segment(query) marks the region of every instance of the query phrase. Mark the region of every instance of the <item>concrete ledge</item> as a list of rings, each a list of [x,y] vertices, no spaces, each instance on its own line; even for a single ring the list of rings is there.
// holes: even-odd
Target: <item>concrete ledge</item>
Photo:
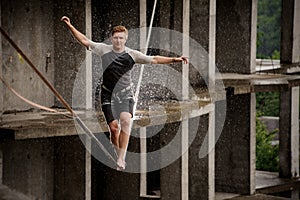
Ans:
[[[141,195],[140,200],[151,200],[152,199],[159,200],[162,198],[160,196],[148,195],[144,195],[146,196],[142,196]]]
[[[256,171],[256,191],[257,193],[266,194],[270,194],[278,192],[288,191],[292,189],[299,189],[300,187],[300,179],[298,178],[289,178],[291,179],[285,178],[279,178],[279,173],[262,171]]]
[[[29,111],[27,112],[19,112],[8,114],[4,114],[1,122],[0,123],[0,135],[3,137],[17,140],[33,138],[41,138],[54,137],[78,135],[84,133],[78,133],[75,122],[72,118],[68,118],[60,114],[52,113],[41,111]],[[194,100],[196,101],[172,102],[156,104],[154,106],[150,105],[144,106],[144,110],[137,110],[137,116],[134,120],[133,128],[147,127],[150,126],[159,125],[163,123],[170,123],[182,121],[185,118],[192,118],[204,115],[210,112],[212,108],[210,102],[206,100],[204,101]],[[93,133],[106,132],[108,131],[107,126],[102,114],[94,111],[76,111],[77,114]],[[64,109],[59,111],[63,113],[68,114]]]
[[[230,199],[235,200],[288,200],[288,198],[279,197],[267,195],[259,194],[254,194],[256,195],[246,196],[240,196],[232,198],[228,198]],[[225,198],[224,200],[226,200]]]
[[[294,75],[276,74],[274,73],[270,74],[266,73],[246,74],[241,74],[223,73],[222,75],[221,73],[222,79],[222,80],[226,88],[232,88],[232,94],[236,95],[238,94],[242,94],[258,92],[280,91],[282,88],[286,89],[292,87],[299,86],[300,84],[300,76],[298,75]]]

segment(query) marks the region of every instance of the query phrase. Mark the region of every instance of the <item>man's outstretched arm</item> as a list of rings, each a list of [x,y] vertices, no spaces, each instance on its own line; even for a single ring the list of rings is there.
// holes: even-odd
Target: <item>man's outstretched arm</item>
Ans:
[[[168,64],[178,62],[183,62],[185,64],[189,63],[188,62],[188,58],[184,56],[178,57],[170,57],[158,56],[154,56],[152,62],[150,63],[155,64]]]
[[[89,45],[89,39],[83,34],[76,29],[71,23],[69,18],[65,16],[64,15],[61,19],[61,21],[65,22],[65,23],[68,27],[72,34],[79,42],[80,43],[87,48]]]

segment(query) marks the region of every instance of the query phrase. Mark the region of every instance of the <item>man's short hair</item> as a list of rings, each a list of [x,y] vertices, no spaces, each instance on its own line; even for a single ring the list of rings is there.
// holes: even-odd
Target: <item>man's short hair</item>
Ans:
[[[114,33],[119,32],[125,32],[126,36],[128,36],[128,31],[125,26],[118,25],[118,26],[113,27],[111,34],[113,37]]]

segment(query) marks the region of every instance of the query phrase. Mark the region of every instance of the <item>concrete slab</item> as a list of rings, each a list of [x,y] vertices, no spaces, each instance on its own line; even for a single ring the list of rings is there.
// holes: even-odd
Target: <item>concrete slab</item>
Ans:
[[[245,196],[240,196],[232,198],[228,198],[230,199],[235,200],[288,200],[288,198],[279,197],[267,195],[259,194],[255,194],[257,195]]]
[[[228,199],[239,196],[239,194],[230,193],[226,193],[216,192],[215,195],[215,200],[221,200]]]
[[[214,200],[230,200],[228,199],[237,200],[246,200],[244,199],[251,200],[287,200],[287,198],[279,197],[268,195],[263,194],[247,195],[242,195],[230,193],[216,193],[216,199]]]
[[[222,75],[221,73],[222,80],[226,88],[232,88],[231,90],[232,94],[236,95],[237,94],[242,94],[256,92],[279,91],[283,88],[295,87],[296,86],[300,85],[300,76],[298,75],[275,74],[275,73],[271,74],[267,73],[245,74],[223,73]]]
[[[0,123],[0,130],[1,134],[5,134],[6,137],[17,139],[40,138],[47,137],[64,136],[77,135],[78,131],[72,118],[65,117],[64,115],[36,110],[32,110],[27,112],[19,112],[4,114],[1,122]],[[148,126],[158,125],[162,123],[169,123],[181,121],[184,117],[183,114],[188,113],[185,117],[195,117],[206,114],[211,111],[210,101],[204,100],[194,100],[196,101],[172,102],[161,102],[157,101],[143,104],[143,110],[139,110],[136,112],[137,116],[134,121],[133,128]],[[107,126],[101,113],[92,111],[75,111],[82,120],[89,128],[93,132],[107,132]],[[58,111],[64,114],[69,114],[65,109],[58,109]]]
[[[279,178],[279,173],[273,172],[260,171],[256,171],[256,192],[259,193],[268,194],[277,192],[288,191],[292,188],[294,189],[299,188],[300,188],[300,180],[299,178],[295,179],[283,178]]]

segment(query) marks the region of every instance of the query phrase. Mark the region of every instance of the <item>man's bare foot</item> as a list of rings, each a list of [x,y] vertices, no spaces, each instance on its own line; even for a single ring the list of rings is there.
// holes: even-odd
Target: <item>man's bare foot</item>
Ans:
[[[122,171],[125,170],[126,164],[127,163],[123,160],[119,159],[117,161],[117,169],[118,171]]]

